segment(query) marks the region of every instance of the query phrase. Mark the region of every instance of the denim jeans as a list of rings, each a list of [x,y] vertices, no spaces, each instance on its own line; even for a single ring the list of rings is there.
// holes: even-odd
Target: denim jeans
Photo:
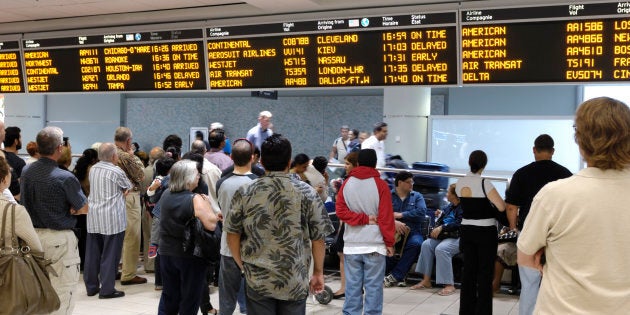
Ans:
[[[219,281],[219,297],[220,295],[219,306],[220,314],[233,314],[236,307],[236,303],[238,302],[241,313],[246,313],[245,297],[244,292],[244,278],[242,277],[240,269],[232,257],[221,255]]]
[[[405,278],[410,269],[413,264],[418,258],[420,252],[423,239],[422,235],[418,232],[412,232],[408,237],[403,250],[403,254],[398,261],[392,257],[386,257],[386,272],[391,273],[397,281],[404,281]]]
[[[343,314],[348,315],[363,314],[367,315],[376,314],[382,314],[383,304],[383,281],[385,273],[386,256],[376,253],[371,253],[367,254],[360,254],[344,255],[344,264],[346,281],[345,298],[343,309]],[[363,288],[365,291],[365,307],[364,304],[364,297],[361,292]]]
[[[430,238],[423,241],[418,263],[415,270],[417,272],[430,277],[433,267],[433,260],[436,259],[436,283],[441,284],[452,285],[454,284],[454,280],[452,264],[452,257],[458,253],[459,253],[459,238],[449,238],[442,240],[438,240]]]
[[[521,282],[521,289],[519,305],[519,314],[524,315],[532,315],[536,304],[536,302],[542,277],[540,271],[532,268],[527,267],[519,266],[519,274]]]

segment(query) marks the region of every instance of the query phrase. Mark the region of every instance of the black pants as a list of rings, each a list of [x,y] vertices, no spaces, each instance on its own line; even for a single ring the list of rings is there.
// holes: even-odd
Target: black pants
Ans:
[[[478,315],[492,315],[492,282],[494,270],[494,263],[497,251],[497,230],[495,226],[485,227],[462,225],[461,230],[460,246],[464,256],[462,283],[460,301],[460,308],[459,315],[466,315],[471,314]]]
[[[158,311],[158,315],[173,315],[177,314],[184,315],[195,315],[198,313],[203,287],[207,285],[204,275],[206,274],[208,265],[200,259],[195,257],[177,257],[165,255],[161,255],[160,258],[163,286]]]

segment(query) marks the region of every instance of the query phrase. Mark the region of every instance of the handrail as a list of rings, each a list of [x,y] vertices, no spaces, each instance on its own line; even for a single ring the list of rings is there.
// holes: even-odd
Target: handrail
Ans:
[[[445,177],[465,177],[467,174],[457,173],[445,172],[433,171],[429,171],[410,169],[404,169],[381,167],[375,168],[380,171],[391,172],[395,172],[397,173],[403,171],[407,171],[413,174],[417,174],[434,176]],[[481,177],[486,179],[500,181],[504,181],[509,183],[510,179],[505,177],[489,176],[482,175]],[[344,164],[334,163],[329,163],[327,167],[344,167]]]

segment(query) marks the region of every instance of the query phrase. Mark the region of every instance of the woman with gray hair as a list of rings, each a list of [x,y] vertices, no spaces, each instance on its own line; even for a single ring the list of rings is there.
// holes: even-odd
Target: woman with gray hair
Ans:
[[[160,243],[159,250],[163,284],[163,289],[157,314],[198,314],[202,289],[206,283],[204,277],[198,276],[206,274],[206,269],[208,265],[204,260],[184,251],[183,247],[185,223],[194,216],[198,218],[206,230],[215,231],[218,219],[212,210],[207,197],[192,192],[197,186],[200,174],[197,170],[196,162],[188,160],[182,160],[175,163],[170,171],[169,189],[165,191],[160,200],[161,207],[160,236]]]

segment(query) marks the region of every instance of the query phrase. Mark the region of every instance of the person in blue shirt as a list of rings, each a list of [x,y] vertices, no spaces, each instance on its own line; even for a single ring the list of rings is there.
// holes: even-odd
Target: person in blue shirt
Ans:
[[[384,280],[385,287],[391,287],[395,285],[401,286],[405,286],[404,280],[407,273],[419,255],[423,240],[422,231],[422,223],[426,214],[426,204],[423,196],[419,192],[413,191],[413,173],[404,171],[397,174],[395,178],[395,188],[391,191],[396,231],[397,235],[400,235],[402,240],[406,235],[406,241],[403,248],[401,257],[397,260],[388,256],[386,270],[387,275]]]

